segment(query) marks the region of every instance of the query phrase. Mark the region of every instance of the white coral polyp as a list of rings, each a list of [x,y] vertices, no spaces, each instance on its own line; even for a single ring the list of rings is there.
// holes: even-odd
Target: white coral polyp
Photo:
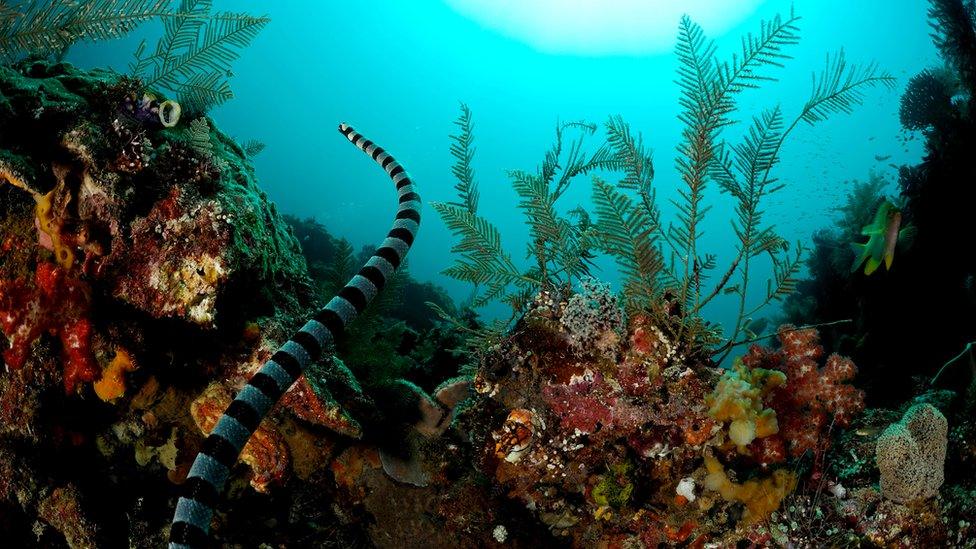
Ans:
[[[682,496],[690,502],[695,501],[696,497],[695,492],[695,488],[696,484],[694,478],[690,477],[685,477],[680,480],[676,488],[677,495]]]
[[[507,530],[504,525],[497,525],[493,531],[493,536],[497,543],[504,543],[506,540],[508,535]]]
[[[560,322],[568,334],[570,343],[577,349],[582,350],[592,347],[601,352],[610,352],[616,349],[620,341],[619,333],[623,325],[623,315],[616,296],[611,292],[609,285],[600,283],[593,279],[583,279],[581,283],[581,291],[570,298],[564,308]]]

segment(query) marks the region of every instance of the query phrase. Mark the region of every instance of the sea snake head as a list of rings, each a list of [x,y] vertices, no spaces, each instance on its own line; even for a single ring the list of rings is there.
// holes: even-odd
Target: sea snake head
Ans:
[[[237,395],[211,432],[193,463],[184,486],[184,494],[179,498],[170,531],[170,549],[208,546],[208,533],[214,506],[242,449],[263,419],[309,364],[319,359],[322,353],[355,317],[360,314],[396,272],[414,241],[420,222],[420,199],[409,176],[392,155],[345,124],[340,124],[339,131],[353,144],[372,158],[385,171],[395,185],[398,193],[398,208],[391,230],[372,256],[354,277],[268,360]]]

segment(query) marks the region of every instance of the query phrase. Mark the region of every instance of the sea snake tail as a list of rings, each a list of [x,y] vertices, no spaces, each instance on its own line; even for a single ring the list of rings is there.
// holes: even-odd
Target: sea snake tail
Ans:
[[[420,198],[404,169],[391,155],[346,124],[340,124],[339,131],[383,168],[395,184],[398,191],[399,207],[392,228],[381,245],[363,267],[334,298],[296,333],[255,373],[229,406],[214,428],[193,463],[184,486],[185,493],[178,501],[170,533],[170,549],[206,546],[212,513],[231,470],[245,444],[272,407],[303,372],[307,365],[319,359],[323,351],[367,305],[383,287],[401,264],[415,238],[419,225]]]

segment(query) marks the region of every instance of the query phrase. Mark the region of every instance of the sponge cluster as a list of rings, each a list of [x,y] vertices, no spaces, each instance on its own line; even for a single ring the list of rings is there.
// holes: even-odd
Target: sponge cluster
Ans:
[[[883,497],[901,503],[935,497],[944,481],[944,466],[946,454],[948,425],[945,416],[931,404],[918,404],[910,408],[900,421],[889,426],[878,438],[876,449],[876,462],[880,471],[880,487]]]

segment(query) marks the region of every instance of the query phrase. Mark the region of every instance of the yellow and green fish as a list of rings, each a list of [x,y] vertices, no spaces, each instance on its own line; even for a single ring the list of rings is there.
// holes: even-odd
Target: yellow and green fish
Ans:
[[[876,271],[883,262],[889,271],[893,262],[895,250],[899,240],[908,240],[915,231],[911,226],[901,228],[902,211],[886,198],[879,206],[872,223],[862,229],[861,234],[870,237],[866,243],[851,243],[857,257],[851,269],[852,273],[864,265],[864,275],[870,275]]]

